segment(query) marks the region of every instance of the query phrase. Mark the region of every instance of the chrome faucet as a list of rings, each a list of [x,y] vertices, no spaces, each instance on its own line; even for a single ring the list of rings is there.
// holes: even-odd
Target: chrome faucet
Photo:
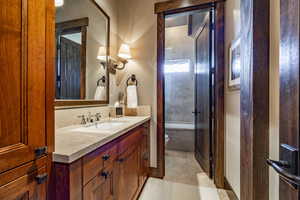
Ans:
[[[89,123],[93,123],[94,119],[93,121],[93,114],[92,116],[91,112],[88,112],[87,122]]]
[[[81,123],[79,124],[85,125],[87,122],[85,116],[86,115],[79,115],[78,118],[81,118]]]

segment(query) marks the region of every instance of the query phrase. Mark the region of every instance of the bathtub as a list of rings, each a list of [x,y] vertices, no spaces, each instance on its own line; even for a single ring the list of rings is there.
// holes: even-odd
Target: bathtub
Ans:
[[[194,152],[195,137],[194,135],[195,131],[195,127],[193,123],[182,123],[172,122],[168,122],[166,123],[165,124],[165,133],[167,138],[168,136],[168,141],[166,144],[166,149],[169,150],[173,150],[190,152]]]

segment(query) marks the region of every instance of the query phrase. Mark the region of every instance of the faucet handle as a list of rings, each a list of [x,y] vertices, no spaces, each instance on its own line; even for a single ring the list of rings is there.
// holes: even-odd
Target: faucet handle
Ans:
[[[95,114],[96,120],[96,121],[100,121],[101,117],[102,117],[101,114],[102,113],[97,113]]]
[[[86,124],[86,120],[85,115],[80,115],[76,117],[81,118],[81,124]]]

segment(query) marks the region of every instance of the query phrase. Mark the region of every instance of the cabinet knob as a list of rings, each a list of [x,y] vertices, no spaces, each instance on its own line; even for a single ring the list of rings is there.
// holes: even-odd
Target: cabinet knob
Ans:
[[[103,172],[105,171],[101,172],[101,176],[105,178],[106,180],[108,178],[109,174],[108,172]]]
[[[40,147],[36,149],[35,150],[35,154],[36,158],[39,158],[46,154],[47,154],[47,148],[45,145],[44,147]]]
[[[36,180],[38,184],[42,184],[47,181],[48,177],[48,174],[44,173],[45,174],[38,175],[35,177],[35,181]]]
[[[148,161],[149,159],[148,153],[147,155],[146,153],[143,157],[144,160]]]
[[[105,161],[109,160],[110,156],[111,155],[104,155],[103,154],[102,159]]]

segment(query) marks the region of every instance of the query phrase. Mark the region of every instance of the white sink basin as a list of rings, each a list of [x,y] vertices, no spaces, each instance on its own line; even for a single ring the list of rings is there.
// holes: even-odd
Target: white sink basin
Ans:
[[[102,134],[100,133],[107,134],[108,134],[119,128],[128,122],[122,121],[109,121],[107,122],[102,122],[94,124],[90,126],[85,127],[81,127],[73,129],[72,130],[72,131],[79,132],[95,133]]]

